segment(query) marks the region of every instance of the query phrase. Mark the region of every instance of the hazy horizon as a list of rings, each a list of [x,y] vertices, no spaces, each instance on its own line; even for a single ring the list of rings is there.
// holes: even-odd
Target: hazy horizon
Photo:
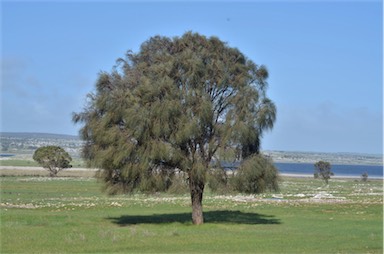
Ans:
[[[380,157],[383,157],[383,154],[377,153],[369,153],[349,152],[344,152],[342,151],[338,152],[334,152],[314,151],[307,151],[287,150],[277,150],[265,149],[261,149],[262,152],[266,152],[271,151],[276,152],[297,153],[314,153],[335,154],[350,154],[355,155],[353,154],[360,155],[372,155]],[[53,133],[30,132],[8,132],[0,131],[0,136],[3,134],[25,135],[50,135],[55,136],[55,135],[59,136],[63,136],[74,137],[80,139],[82,138],[78,135],[73,134]]]

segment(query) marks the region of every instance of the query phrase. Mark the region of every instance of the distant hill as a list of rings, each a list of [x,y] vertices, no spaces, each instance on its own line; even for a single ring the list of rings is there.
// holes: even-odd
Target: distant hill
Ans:
[[[79,139],[79,136],[62,134],[42,133],[35,133],[21,132],[23,133],[15,132],[0,132],[0,136],[3,137],[7,137],[24,138],[51,139]]]
[[[83,142],[78,136],[70,135],[57,134],[43,133],[24,133],[4,132],[0,132],[0,144],[1,142],[0,150],[2,154],[8,154],[23,155],[32,158],[32,155],[36,149],[43,146],[54,145],[59,146],[65,149],[73,157],[79,157],[81,149]]]
[[[383,165],[383,155],[379,154],[370,154],[348,153],[335,153],[313,152],[301,152],[279,151],[263,151],[262,153],[272,158],[274,162],[291,163],[315,163],[321,160],[330,162],[331,164],[348,165]]]

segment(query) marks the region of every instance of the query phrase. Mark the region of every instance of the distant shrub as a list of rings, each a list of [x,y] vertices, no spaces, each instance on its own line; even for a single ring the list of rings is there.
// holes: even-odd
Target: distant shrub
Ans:
[[[278,171],[271,160],[261,155],[253,155],[242,162],[236,174],[233,178],[234,189],[240,192],[247,193],[260,193],[264,192],[268,190],[273,191],[279,191],[279,176]]]
[[[368,174],[369,173],[365,172],[361,175],[361,179],[364,183],[365,182],[368,180]]]
[[[318,178],[321,177],[325,182],[327,185],[329,180],[334,174],[331,170],[331,164],[328,162],[324,161],[320,161],[314,164],[315,171],[314,172],[314,178]]]

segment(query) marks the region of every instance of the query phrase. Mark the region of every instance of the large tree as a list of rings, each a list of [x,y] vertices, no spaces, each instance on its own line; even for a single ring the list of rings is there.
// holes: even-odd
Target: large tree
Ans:
[[[203,224],[202,202],[207,172],[218,148],[236,147],[244,158],[259,151],[260,138],[264,131],[272,128],[276,117],[276,109],[274,104],[266,95],[268,71],[264,66],[256,64],[241,53],[238,49],[230,47],[216,37],[207,37],[187,31],[183,36],[172,38],[156,36],[143,43],[138,53],[128,52],[124,58],[117,61],[117,65],[110,73],[104,72],[100,73],[96,86],[96,91],[88,95],[88,104],[81,113],[74,114],[73,121],[82,123],[81,136],[86,142],[82,153],[89,166],[101,168],[100,175],[111,193],[132,191],[154,185],[153,179],[163,179],[177,170],[187,174],[192,204],[192,220],[194,224]]]

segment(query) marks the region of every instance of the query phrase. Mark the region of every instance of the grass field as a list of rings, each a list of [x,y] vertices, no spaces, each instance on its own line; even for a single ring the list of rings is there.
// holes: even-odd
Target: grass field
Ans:
[[[39,166],[38,163],[32,160],[18,159],[9,159],[5,160],[2,160],[0,161],[0,165],[5,166],[16,166],[20,167],[33,166]]]
[[[188,195],[155,194],[151,195],[137,194],[129,196],[122,195],[110,197],[100,193],[100,183],[85,173],[77,174],[53,178],[37,176],[9,175],[2,173],[1,182],[1,253],[192,253],[383,253],[383,182],[379,180],[364,183],[354,180],[331,179],[329,186],[325,186],[321,181],[308,178],[283,178],[281,185],[281,192],[258,195],[216,195],[207,191],[204,198],[205,225],[195,226],[191,224],[190,203]]]
[[[39,164],[30,158],[31,159],[19,158],[15,158],[17,159],[12,159],[0,160],[0,165],[3,166],[8,166],[27,167],[33,167],[31,166],[38,167],[39,165]],[[72,167],[85,167],[85,163],[81,159],[77,158],[73,158],[73,159],[71,162]],[[32,155],[29,156],[32,157]]]

